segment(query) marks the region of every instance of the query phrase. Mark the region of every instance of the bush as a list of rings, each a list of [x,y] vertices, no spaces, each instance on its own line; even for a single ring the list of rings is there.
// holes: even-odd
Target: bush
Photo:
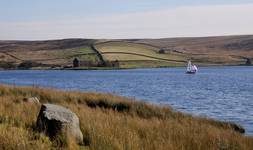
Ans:
[[[14,69],[18,66],[17,65],[11,62],[0,61],[0,68],[5,69]]]
[[[165,54],[165,49],[160,49],[158,53],[161,54]]]
[[[47,65],[40,63],[38,63],[33,61],[27,60],[29,61],[25,61],[21,63],[18,65],[18,69],[30,69],[34,67],[38,67],[47,66]]]

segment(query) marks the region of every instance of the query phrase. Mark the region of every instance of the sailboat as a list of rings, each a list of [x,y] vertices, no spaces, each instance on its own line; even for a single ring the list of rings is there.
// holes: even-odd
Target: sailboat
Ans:
[[[192,65],[191,61],[189,59],[186,73],[189,74],[195,74],[198,70],[197,66],[196,65]]]

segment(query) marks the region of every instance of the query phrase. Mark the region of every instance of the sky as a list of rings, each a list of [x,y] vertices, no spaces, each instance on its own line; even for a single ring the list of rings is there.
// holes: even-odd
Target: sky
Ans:
[[[71,38],[95,38],[99,39],[112,38],[154,38],[177,37],[192,37],[207,36],[230,35],[253,34],[253,0],[175,0],[70,0],[0,0],[0,40],[41,40]]]

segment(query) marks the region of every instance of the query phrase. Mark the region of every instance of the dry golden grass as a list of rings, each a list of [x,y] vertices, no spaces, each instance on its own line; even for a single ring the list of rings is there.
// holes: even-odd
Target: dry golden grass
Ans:
[[[62,105],[74,111],[80,118],[81,129],[84,135],[84,141],[85,145],[79,146],[70,141],[65,149],[83,149],[100,150],[115,149],[152,150],[156,149],[167,150],[171,149],[180,150],[186,149],[193,150],[204,150],[209,149],[214,150],[221,149],[225,149],[229,150],[234,149],[252,149],[253,145],[253,138],[244,136],[234,130],[230,124],[207,119],[194,117],[190,115],[180,113],[172,110],[171,108],[152,105],[122,97],[115,96],[108,94],[85,93],[77,92],[70,92],[47,89],[23,87],[18,87],[0,86],[0,149],[57,149],[59,148],[55,141],[51,141],[45,136],[33,130],[40,107],[39,105],[26,103],[22,99],[33,96],[39,97],[42,103],[52,103]]]

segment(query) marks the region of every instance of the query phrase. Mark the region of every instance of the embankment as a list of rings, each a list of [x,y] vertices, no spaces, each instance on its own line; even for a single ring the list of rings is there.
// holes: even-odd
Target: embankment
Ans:
[[[252,149],[253,145],[253,138],[244,136],[241,132],[243,132],[243,128],[235,124],[217,121],[205,118],[194,117],[188,114],[184,114],[173,110],[172,108],[153,105],[127,98],[106,94],[73,92],[29,87],[11,87],[2,85],[0,88],[0,149],[45,149],[60,148],[61,145],[54,140],[51,140],[46,136],[35,131],[34,128],[40,108],[40,104],[25,103],[24,99],[32,97],[37,97],[41,103],[51,103],[60,105],[68,108],[77,114],[80,120],[80,124],[81,130],[84,136],[84,145],[79,145],[69,142],[66,148],[73,149],[83,148],[86,149],[145,149],[149,150],[158,149],[186,149],[190,150],[217,149]]]

